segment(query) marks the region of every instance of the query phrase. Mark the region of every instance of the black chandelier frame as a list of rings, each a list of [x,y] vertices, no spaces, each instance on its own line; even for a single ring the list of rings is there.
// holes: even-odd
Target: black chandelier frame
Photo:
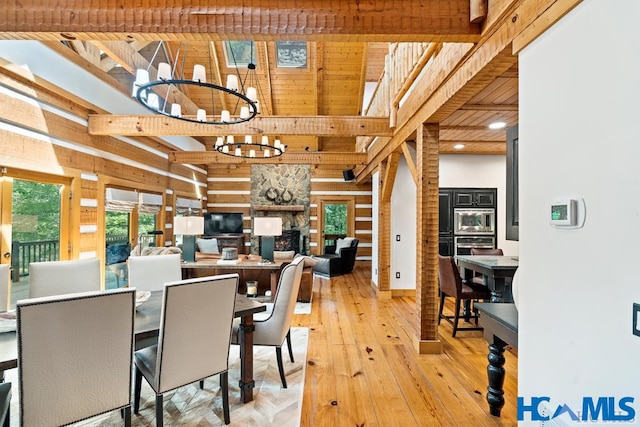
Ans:
[[[264,159],[274,157],[278,157],[284,154],[285,150],[270,144],[252,143],[241,142],[227,143],[226,142],[221,145],[214,146],[215,150],[220,153],[232,157],[239,158]],[[256,155],[260,152],[264,153],[265,148],[272,151],[268,157]],[[235,149],[239,147],[242,151],[242,155],[239,156],[235,155]],[[255,150],[256,156],[252,158],[249,154],[251,149]],[[224,152],[223,149],[224,146],[228,147],[228,152]]]
[[[212,83],[181,79],[163,79],[140,85],[135,96],[139,102],[152,112],[173,118],[189,122],[205,124],[222,125],[238,124],[252,120],[258,113],[256,104],[243,93],[221,86]],[[249,111],[249,116],[245,117],[235,116],[230,117],[230,121],[214,120],[200,121],[194,116],[176,116],[171,114],[163,109],[157,108],[148,104],[149,94],[153,87],[167,87],[167,93],[169,93],[170,87],[174,86],[178,87],[178,85],[187,85],[208,88],[221,91],[230,94],[247,103]],[[164,103],[166,105],[166,99]]]

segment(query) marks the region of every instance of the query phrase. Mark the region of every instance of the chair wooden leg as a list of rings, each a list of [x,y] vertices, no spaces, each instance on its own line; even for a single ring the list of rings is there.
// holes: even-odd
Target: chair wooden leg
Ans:
[[[277,346],[276,349],[277,362],[281,379],[283,387],[283,388],[287,388],[287,385],[283,366],[282,355],[282,351],[281,347]]]
[[[156,396],[155,410],[156,414],[156,427],[163,427],[163,395],[161,394]]]
[[[455,338],[458,326],[459,319],[460,313],[461,300],[458,298],[456,298],[455,307],[454,320],[454,324],[452,336],[453,337]]]
[[[137,414],[139,413],[140,402],[142,375],[141,371],[137,367],[135,368],[134,387],[134,413]]]
[[[438,319],[438,325],[440,325],[440,322],[442,317],[445,300],[446,295],[442,292],[440,294],[440,303]]]
[[[220,374],[220,383],[222,396],[223,412],[225,425],[230,424],[230,411],[229,404],[228,381],[228,372],[226,371],[221,373]]]
[[[293,364],[294,362],[293,352],[291,342],[290,328],[289,331],[287,333],[286,338],[290,360]]]

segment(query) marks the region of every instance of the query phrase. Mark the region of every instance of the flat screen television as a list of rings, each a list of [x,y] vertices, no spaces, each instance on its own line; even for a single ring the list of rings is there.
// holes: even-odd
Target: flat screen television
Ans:
[[[204,213],[204,232],[205,236],[209,236],[222,233],[243,233],[243,217],[242,213]]]

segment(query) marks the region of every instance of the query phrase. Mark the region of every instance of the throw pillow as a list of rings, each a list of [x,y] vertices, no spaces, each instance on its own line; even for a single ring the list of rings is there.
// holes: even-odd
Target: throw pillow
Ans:
[[[274,251],[273,256],[274,254],[274,261],[292,261],[295,255],[295,251],[291,250],[293,251]]]
[[[342,248],[346,248],[351,246],[352,242],[355,239],[352,237],[345,237],[344,239],[340,238],[336,241],[336,248],[335,253],[336,255],[340,255],[340,251]]]
[[[199,250],[199,252],[210,254],[219,254],[218,243],[216,238],[206,239],[198,238],[196,242]]]

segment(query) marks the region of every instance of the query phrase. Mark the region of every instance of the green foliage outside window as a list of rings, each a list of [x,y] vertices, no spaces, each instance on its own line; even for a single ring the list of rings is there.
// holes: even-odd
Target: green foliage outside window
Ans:
[[[106,220],[105,229],[107,237],[114,236],[122,236],[124,241],[129,241],[129,224],[130,214],[126,212],[120,212],[106,211]]]
[[[156,230],[156,215],[147,213],[140,213],[138,220],[138,225],[139,233],[148,233]]]
[[[325,235],[347,235],[347,204],[326,204],[325,207],[324,218],[325,226],[324,231]]]
[[[13,184],[12,205],[12,241],[28,242],[48,240],[59,240],[60,230],[60,197],[61,186],[59,185],[41,183],[29,181],[14,180]]]

